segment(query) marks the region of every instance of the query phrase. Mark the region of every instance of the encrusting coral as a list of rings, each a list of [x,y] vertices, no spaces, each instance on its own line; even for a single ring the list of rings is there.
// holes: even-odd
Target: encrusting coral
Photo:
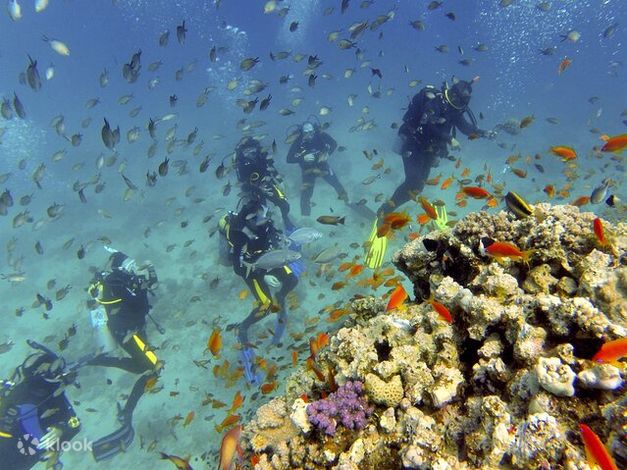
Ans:
[[[578,423],[587,423],[609,446],[619,467],[627,465],[625,363],[601,364],[590,360],[604,342],[627,336],[627,271],[626,264],[627,232],[624,224],[605,225],[612,244],[600,245],[592,230],[594,214],[579,212],[577,207],[537,204],[531,216],[517,221],[507,214],[474,213],[459,221],[452,230],[434,231],[405,245],[392,260],[413,284],[413,304],[386,313],[386,302],[372,297],[353,300],[351,315],[345,316],[345,324],[315,359],[321,370],[334,370],[333,380],[323,380],[304,368],[288,380],[285,398],[272,400],[272,414],[261,408],[246,429],[245,447],[259,455],[258,469],[306,468],[373,469],[584,468],[586,459]],[[298,397],[335,399],[329,384],[347,385],[356,381],[364,383],[365,398],[375,412],[354,430],[338,426],[333,437],[319,429],[293,425],[288,409],[308,411],[313,405]],[[528,260],[503,257],[496,261],[485,251],[485,240],[508,242],[529,253]],[[450,313],[452,324],[435,308],[436,302]]]

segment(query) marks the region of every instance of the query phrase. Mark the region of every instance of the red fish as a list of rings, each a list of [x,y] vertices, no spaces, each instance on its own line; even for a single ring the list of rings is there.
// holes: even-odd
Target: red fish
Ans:
[[[558,69],[558,74],[560,74],[560,75],[572,64],[572,60],[567,57],[565,57],[560,63]]]
[[[596,354],[592,358],[593,361],[600,362],[613,362],[617,361],[622,358],[627,357],[627,338],[622,338],[615,340],[604,343]]]
[[[438,216],[437,212],[433,205],[424,197],[420,196],[420,202],[422,207],[425,212],[431,219],[435,220],[439,217]]]
[[[429,302],[437,313],[446,321],[451,324],[453,323],[453,319],[451,315],[449,310],[442,304],[436,301],[432,296],[429,300]]]
[[[242,426],[238,425],[229,430],[223,437],[219,454],[220,457],[218,470],[231,470],[235,463],[235,456],[236,452],[241,452],[240,441]]]
[[[612,457],[598,436],[586,425],[580,423],[579,425],[582,438],[585,448],[589,463],[593,466],[595,464],[599,466],[603,470],[618,470],[618,468]]]
[[[392,293],[386,308],[386,312],[397,308],[402,305],[405,301],[407,299],[408,295],[403,286],[399,284]]]
[[[221,329],[217,328],[213,330],[213,331],[207,343],[207,349],[211,352],[214,357],[219,357],[222,346]]]
[[[461,192],[462,192],[466,195],[476,199],[484,199],[490,197],[491,195],[486,189],[481,187],[475,186],[466,186],[461,188]]]
[[[404,227],[407,223],[411,222],[411,218],[407,212],[393,212],[385,216],[384,221],[387,225],[388,223],[393,231]]]
[[[528,262],[530,254],[532,253],[532,250],[522,251],[517,247],[513,244],[508,242],[501,242],[495,241],[486,248],[485,249],[486,253],[490,256],[494,257],[498,260],[502,258],[521,259],[526,262]]]
[[[564,146],[554,146],[549,149],[554,155],[562,157],[562,161],[564,162],[576,159],[577,157],[576,151],[572,147]]]
[[[596,237],[599,242],[600,245],[603,246],[607,245],[607,240],[605,236],[605,232],[604,227],[600,218],[598,218],[598,217],[594,219],[593,224],[593,229]]]
[[[627,148],[627,134],[621,134],[613,137],[609,137],[605,144],[601,149],[602,152],[621,152]]]

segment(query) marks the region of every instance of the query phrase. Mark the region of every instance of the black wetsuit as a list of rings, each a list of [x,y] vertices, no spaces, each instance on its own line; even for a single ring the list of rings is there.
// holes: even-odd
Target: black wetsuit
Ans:
[[[150,266],[148,277],[135,275],[123,269],[114,268],[111,272],[104,274],[99,282],[102,286],[101,294],[97,301],[104,306],[108,316],[107,327],[115,340],[131,357],[111,357],[106,352],[89,361],[89,365],[119,368],[134,374],[143,374],[136,382],[123,410],[123,417],[130,419],[138,401],[143,394],[147,381],[158,374],[159,365],[155,353],[149,349],[146,333],[146,318],[151,308],[148,298],[148,292],[157,282],[156,272]]]
[[[0,396],[0,468],[14,470],[26,470],[31,468],[43,458],[44,451],[36,450],[37,441],[30,441],[35,438],[39,441],[46,433],[48,428],[56,427],[62,431],[58,448],[61,449],[64,442],[70,442],[80,430],[80,423],[68,398],[59,388],[64,385],[62,381],[53,383],[46,381],[41,375],[30,375],[24,377],[21,381],[3,392]]]
[[[266,205],[266,201],[270,201],[280,209],[285,229],[291,232],[295,227],[289,216],[290,206],[285,194],[281,188],[281,179],[278,172],[274,166],[272,158],[268,158],[267,153],[262,151],[260,146],[255,140],[255,155],[253,161],[248,161],[251,167],[247,168],[243,163],[240,152],[241,151],[236,149],[236,164],[238,179],[241,185],[243,193],[245,197],[261,199],[261,204]]]
[[[241,344],[249,345],[248,331],[251,325],[259,321],[273,311],[277,311],[281,332],[285,329],[287,318],[285,303],[286,295],[295,288],[298,282],[298,278],[287,265],[267,271],[263,269],[252,269],[249,273],[246,264],[253,263],[266,252],[276,249],[283,248],[281,232],[275,228],[271,220],[264,224],[259,226],[250,223],[250,216],[257,210],[252,208],[254,203],[250,203],[242,208],[237,214],[232,214],[228,219],[226,231],[226,237],[231,246],[231,256],[234,272],[243,278],[255,298],[257,303],[247,318],[240,323],[238,338]],[[276,303],[272,298],[272,293],[264,278],[265,275],[271,275],[277,278],[281,283],[281,287],[276,296]]]
[[[313,194],[316,177],[320,176],[334,188],[339,198],[348,201],[347,193],[333,170],[330,166],[327,159],[335,150],[337,146],[337,142],[328,134],[324,132],[316,131],[313,137],[309,140],[304,140],[302,134],[292,143],[287,156],[287,163],[297,163],[301,166],[302,176],[301,199],[300,203],[302,215],[310,216],[311,210],[310,202]],[[303,157],[308,154],[313,154],[316,158],[310,162],[305,161]]]
[[[464,116],[468,108],[458,109],[449,104],[442,93],[433,87],[426,87],[414,96],[403,118],[403,123],[400,127],[398,133],[402,143],[400,151],[403,161],[405,180],[395,191],[392,197],[380,207],[378,213],[380,217],[385,214],[394,210],[421,192],[428,177],[432,166],[436,165],[438,158],[446,157],[448,151],[447,147],[456,128],[465,135],[485,136],[485,132],[479,129],[474,122],[467,121]]]

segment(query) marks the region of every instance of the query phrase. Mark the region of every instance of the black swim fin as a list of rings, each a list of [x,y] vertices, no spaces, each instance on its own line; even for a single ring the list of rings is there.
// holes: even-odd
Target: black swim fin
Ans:
[[[98,440],[92,444],[92,452],[94,457],[97,462],[111,458],[121,452],[125,452],[126,450],[132,443],[134,438],[134,430],[130,421],[112,433]]]

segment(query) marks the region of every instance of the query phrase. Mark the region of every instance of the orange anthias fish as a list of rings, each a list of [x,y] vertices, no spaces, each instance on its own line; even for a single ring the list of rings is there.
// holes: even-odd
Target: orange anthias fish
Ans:
[[[235,463],[235,456],[237,452],[241,452],[240,439],[242,428],[240,424],[231,429],[223,436],[219,454],[220,456],[218,470],[231,470]]]
[[[222,343],[221,330],[217,328],[213,330],[213,331],[207,343],[207,349],[211,352],[214,357],[219,357],[220,352],[222,347]]]
[[[596,354],[592,358],[593,361],[610,363],[615,362],[627,356],[627,338],[622,338],[604,343]]]
[[[436,210],[433,206],[426,198],[421,196],[420,199],[420,203],[422,207],[425,212],[431,219],[435,220],[439,217]]]
[[[235,424],[239,421],[240,417],[239,415],[228,415],[220,424],[215,426],[216,432],[220,433],[226,428]]]
[[[388,303],[386,308],[386,312],[397,308],[401,306],[405,301],[409,297],[403,286],[400,283],[394,290],[391,295]]]
[[[229,414],[233,414],[239,407],[241,407],[244,401],[244,397],[242,395],[240,391],[237,391],[235,395],[233,400],[232,405],[228,412]]]
[[[390,225],[391,230],[396,230],[401,228],[408,224],[411,220],[411,218],[407,212],[395,212],[385,215],[384,222]]]
[[[425,213],[426,214],[421,214],[417,216],[416,220],[420,225],[424,225],[433,219],[427,214]]]
[[[391,228],[390,224],[385,223],[381,225],[380,225],[377,230],[377,237],[380,238],[387,236],[391,229]]]
[[[441,190],[444,190],[448,188],[454,182],[454,178],[452,177],[448,177],[450,178],[445,179],[440,187]]]
[[[570,161],[576,159],[577,157],[576,151],[572,148],[567,146],[551,146],[550,151],[555,155],[561,157],[564,162]]]
[[[560,75],[572,64],[572,60],[567,57],[565,57],[560,63],[558,69],[558,74],[560,74]]]
[[[627,134],[623,134],[615,136],[609,138],[601,149],[602,152],[620,152],[624,151],[627,146]]]
[[[543,190],[547,195],[550,199],[551,198],[553,197],[555,193],[555,189],[553,185],[547,185]]]
[[[359,275],[364,269],[365,267],[364,265],[356,264],[351,267],[351,268],[349,272],[346,276],[347,279],[349,279]]]
[[[505,242],[500,242],[496,241],[491,244],[485,248],[485,252],[490,256],[498,260],[502,258],[521,259],[527,263],[533,250],[522,251],[515,245],[513,243]]]
[[[478,186],[466,186],[461,188],[461,192],[466,195],[476,199],[484,199],[490,197],[491,195],[486,189]]]
[[[192,421],[193,420],[195,415],[194,411],[190,411],[186,417],[184,423],[183,422],[183,427],[187,427]]]
[[[601,219],[597,217],[597,218],[594,219],[593,224],[593,228],[595,235],[601,246],[604,246],[608,244],[608,242],[605,236],[605,232]]]
[[[580,207],[589,203],[590,201],[590,196],[585,195],[579,197],[570,203],[572,205],[578,207]]]
[[[589,463],[593,466],[596,464],[603,470],[618,470],[618,468],[612,457],[601,440],[587,425],[580,423],[579,426]]]
[[[265,383],[260,386],[260,391],[261,389],[262,394],[268,394],[275,390],[277,388],[278,384],[276,381],[272,381],[274,382]]]
[[[442,304],[436,301],[432,296],[428,301],[432,306],[435,311],[446,321],[451,324],[453,323],[453,319],[448,309]]]
[[[189,463],[189,457],[185,459],[174,455],[170,455],[160,451],[160,456],[162,460],[170,460],[175,466],[179,470],[193,470]]]

